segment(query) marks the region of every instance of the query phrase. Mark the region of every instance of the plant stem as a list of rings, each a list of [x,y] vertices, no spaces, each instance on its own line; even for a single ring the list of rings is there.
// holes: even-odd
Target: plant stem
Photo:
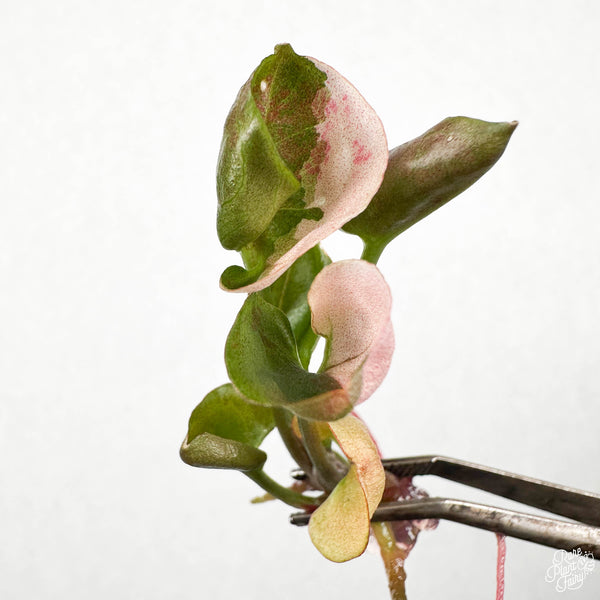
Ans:
[[[319,482],[327,492],[331,492],[344,475],[339,460],[334,453],[330,451],[325,447],[319,434],[317,423],[299,417],[298,422],[304,445],[312,463],[316,475]]]
[[[380,551],[384,564],[388,578],[389,587],[392,600],[407,600],[405,584],[406,574],[404,567],[404,562],[406,558],[406,553],[397,546],[395,537],[393,531],[388,523],[384,522],[371,523],[372,530],[380,547]]]
[[[301,441],[291,428],[288,422],[285,408],[273,408],[275,423],[286,448],[299,467],[310,477],[312,469],[312,463]]]
[[[316,506],[322,501],[318,498],[310,497],[285,487],[281,485],[268,476],[261,468],[253,471],[247,471],[243,473],[246,475],[266,491],[276,498],[293,507],[303,509]]]
[[[372,263],[376,265],[380,257],[388,242],[371,242],[365,240],[362,254],[361,259]]]

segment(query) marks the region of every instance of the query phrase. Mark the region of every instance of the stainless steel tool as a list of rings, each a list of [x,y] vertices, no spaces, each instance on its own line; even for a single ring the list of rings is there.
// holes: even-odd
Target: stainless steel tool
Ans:
[[[443,497],[431,497],[394,502],[382,503],[372,517],[372,521],[391,521],[435,518],[449,520],[567,551],[579,550],[600,561],[600,495],[563,486],[466,461],[435,455],[382,460],[384,468],[398,477],[411,477],[421,475],[434,475],[472,487],[570,519],[566,520],[543,517],[478,503]],[[310,518],[310,513],[297,513],[290,516],[290,523],[297,525],[307,525]]]

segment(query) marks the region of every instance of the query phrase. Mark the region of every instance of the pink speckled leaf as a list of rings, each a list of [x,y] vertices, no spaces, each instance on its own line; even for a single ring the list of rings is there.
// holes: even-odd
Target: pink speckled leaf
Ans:
[[[329,424],[338,444],[351,462],[350,470],[327,499],[312,515],[309,524],[309,533],[314,545],[327,558],[335,562],[344,562],[362,554],[368,543],[370,527],[370,519],[381,500],[385,485],[385,475],[377,449],[365,425],[351,414],[343,418]]]
[[[363,260],[348,260],[334,263],[324,268],[315,279],[308,294],[308,300],[312,313],[312,325],[315,332],[326,338],[328,344],[323,365],[321,370],[335,379],[345,388],[349,390],[353,398],[353,404],[357,404],[367,399],[381,383],[389,368],[394,347],[394,337],[390,318],[391,296],[389,288],[376,266]]]
[[[237,266],[229,267],[220,279],[222,287],[230,291],[251,293],[269,286],[300,256],[365,209],[381,184],[388,160],[387,142],[382,124],[374,111],[355,88],[333,68],[314,59],[295,55],[289,46],[278,46],[274,57],[266,58],[238,99],[238,103],[262,114],[251,122],[268,129],[270,155],[277,150],[281,160],[271,170],[280,174],[287,164],[289,172],[285,179],[281,176],[272,187],[278,191],[279,198],[262,207],[260,196],[253,192],[252,211],[241,204],[239,186],[231,193],[232,201],[225,197],[221,202],[221,214],[227,217],[227,246],[241,250],[246,269]],[[290,129],[288,112],[280,124],[282,110],[290,110],[288,98],[295,98],[304,110],[307,100],[314,116],[311,137]],[[293,68],[306,74],[312,68],[320,72],[324,81],[308,100],[295,89],[285,88],[297,80],[289,74]],[[221,163],[227,165],[228,153],[236,151],[240,134],[235,135],[222,148]],[[221,179],[229,183],[238,173],[245,174],[247,169],[230,169]],[[239,230],[244,232],[243,245],[235,243]],[[304,145],[301,152],[291,147],[291,140]],[[240,204],[240,218],[236,217],[234,202]],[[235,116],[242,110],[236,103],[231,114]],[[275,103],[284,109],[269,109]],[[244,227],[248,220],[253,227]]]

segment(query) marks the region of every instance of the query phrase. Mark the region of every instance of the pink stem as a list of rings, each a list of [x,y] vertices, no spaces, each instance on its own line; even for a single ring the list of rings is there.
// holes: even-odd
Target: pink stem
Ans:
[[[497,577],[496,600],[503,600],[504,596],[504,578],[505,570],[506,548],[506,540],[504,534],[496,533],[497,542],[498,544],[497,567],[497,572],[496,577]]]

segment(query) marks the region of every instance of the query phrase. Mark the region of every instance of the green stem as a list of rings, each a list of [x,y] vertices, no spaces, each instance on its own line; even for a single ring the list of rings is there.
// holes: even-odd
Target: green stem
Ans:
[[[376,539],[380,547],[380,551],[384,564],[388,578],[389,587],[392,600],[407,600],[405,584],[406,574],[404,567],[404,562],[406,558],[406,553],[397,546],[395,537],[392,529],[388,523],[384,522],[370,523]]]
[[[281,485],[268,476],[261,468],[257,470],[243,472],[246,475],[266,491],[276,498],[291,506],[303,509],[320,504],[320,499],[304,495]]]
[[[298,422],[304,445],[312,463],[319,482],[327,492],[331,492],[344,475],[339,460],[334,453],[328,450],[323,443],[317,427],[316,423],[299,417]]]
[[[387,242],[376,241],[378,242],[368,241],[364,240],[364,246],[362,254],[361,259],[372,263],[376,265],[380,257],[387,244]]]
[[[312,469],[312,464],[308,455],[301,441],[290,427],[285,409],[281,408],[273,408],[274,420],[285,446],[292,457],[301,469],[310,477]]]

